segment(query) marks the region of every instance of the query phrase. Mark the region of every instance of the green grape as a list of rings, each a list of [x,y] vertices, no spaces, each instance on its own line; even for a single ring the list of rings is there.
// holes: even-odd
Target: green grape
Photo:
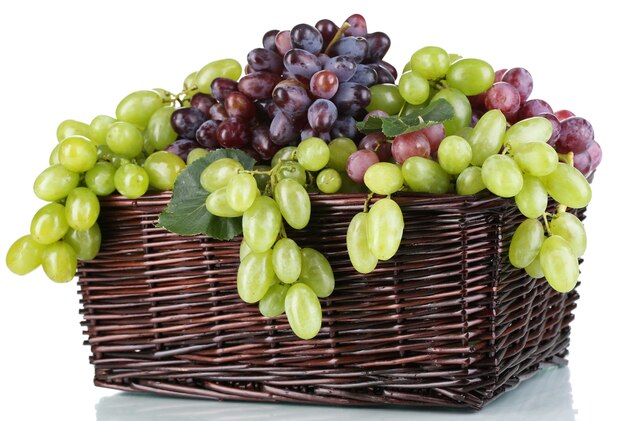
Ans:
[[[576,168],[564,163],[559,163],[553,172],[546,176],[541,178],[549,194],[558,202],[570,208],[581,208],[587,206],[591,199],[592,195],[591,187],[586,179]]]
[[[404,228],[404,222],[402,212],[396,202],[389,198],[385,198],[378,201],[371,207],[367,217],[366,229],[367,231],[367,239],[370,250],[377,259],[385,261],[393,257],[399,248]]]
[[[473,127],[464,127],[456,134],[466,140],[467,140],[470,138],[473,132]]]
[[[345,172],[341,172],[341,187],[339,193],[367,193],[367,188],[364,183],[358,183],[352,180]]]
[[[430,86],[425,77],[415,72],[410,71],[401,75],[398,85],[399,92],[403,99],[409,104],[418,105],[425,103],[428,99],[430,94]]]
[[[402,175],[407,185],[415,192],[421,192],[438,194],[442,194],[448,192],[450,188],[450,177],[442,167],[436,162],[432,160],[416,156],[408,158],[402,165]]]
[[[518,122],[511,126],[507,131],[505,135],[504,143],[509,146],[516,153],[519,146],[525,143],[536,142],[547,142],[550,138],[552,134],[552,124],[546,119],[542,117],[533,117]]]
[[[329,161],[330,153],[328,145],[322,139],[315,137],[311,137],[304,140],[297,146],[296,153],[297,160],[305,170],[312,171],[318,171],[325,167]]]
[[[243,212],[250,208],[257,196],[258,189],[256,181],[253,175],[246,173],[240,173],[233,177],[228,183],[226,188],[227,190],[227,201],[231,208],[236,211]]]
[[[188,167],[190,165],[197,160],[202,158],[208,155],[209,151],[207,149],[201,148],[195,148],[190,151],[188,155],[186,163]]]
[[[463,58],[462,56],[458,54],[450,53],[449,56],[449,60],[451,64],[454,63],[459,60]]]
[[[542,268],[541,270],[540,257],[538,254],[533,261],[527,266],[524,269],[527,274],[533,278],[537,279],[545,277],[544,276],[544,274]]]
[[[91,121],[90,126],[90,134],[88,137],[94,144],[99,145],[97,146],[106,144],[106,135],[108,131],[112,124],[116,122],[115,118],[105,115],[98,115]]]
[[[402,74],[406,73],[407,71],[411,71],[412,69],[411,61],[408,61],[404,66],[402,72]]]
[[[434,80],[439,79],[445,76],[450,66],[450,57],[446,51],[438,47],[432,46],[428,46],[420,49],[413,54],[411,58],[410,64],[412,71],[418,73],[428,80]]]
[[[79,173],[88,171],[90,169],[94,166],[97,160],[97,146],[85,137],[71,136],[61,142],[58,154],[59,162],[66,168],[71,171]]]
[[[118,155],[125,158],[132,159],[141,153],[143,149],[144,143],[142,132],[133,125],[126,122],[121,121],[113,124],[107,133],[106,140],[106,144],[114,154]]]
[[[171,116],[176,108],[169,106],[158,109],[152,114],[144,132],[146,141],[156,150],[163,150],[177,139],[177,135],[170,124]]]
[[[367,213],[361,212],[355,215],[351,221],[347,233],[346,242],[350,260],[354,268],[359,272],[364,274],[372,272],[376,267],[378,260],[370,251],[367,239]]]
[[[450,135],[459,134],[459,131],[468,126],[471,122],[472,110],[471,105],[467,97],[457,89],[447,88],[441,90],[432,97],[431,102],[433,102],[439,99],[444,99],[452,106],[454,113],[453,117],[443,123],[446,135]]]
[[[87,230],[95,224],[98,218],[100,211],[100,203],[97,196],[92,191],[85,187],[78,187],[71,192],[68,196],[65,205],[65,215],[68,223],[71,228],[82,231]]]
[[[485,160],[482,169],[482,178],[487,189],[496,195],[505,198],[512,197],[518,194],[523,187],[523,176],[521,171],[513,159],[507,156],[497,154],[489,157]]]
[[[276,284],[271,286],[267,292],[259,302],[259,308],[260,312],[263,316],[271,318],[279,316],[285,312],[285,300],[289,287],[288,285]]]
[[[349,156],[353,153],[357,151],[357,147],[352,139],[343,137],[344,138],[337,138],[332,140],[328,145],[330,153],[328,167],[339,172],[346,172],[346,164]]]
[[[228,199],[228,191],[227,187],[223,187],[210,194],[207,198],[205,202],[206,209],[212,214],[216,216],[223,217],[239,217],[243,215],[243,212],[235,210],[230,206]]]
[[[456,188],[457,194],[462,195],[473,195],[478,193],[486,188],[482,178],[482,171],[480,167],[470,166],[461,172],[456,181]]]
[[[129,163],[122,166],[117,169],[114,176],[114,185],[118,192],[129,199],[135,199],[142,196],[147,192],[149,185],[149,177],[146,171],[138,165]]]
[[[463,138],[459,136],[454,135],[445,137],[438,148],[438,160],[440,165],[447,173],[455,175],[459,174],[469,166],[472,156],[472,149],[469,143]]]
[[[63,241],[72,246],[79,260],[86,261],[93,260],[97,255],[100,249],[102,236],[101,235],[101,231],[98,224],[94,223],[88,230],[77,230],[70,228],[67,232],[63,239]]]
[[[37,197],[45,201],[53,202],[64,199],[74,188],[78,186],[80,179],[79,174],[71,171],[59,164],[50,167],[43,171],[36,179],[34,183],[34,191]]]
[[[541,268],[546,279],[552,288],[559,292],[565,293],[571,291],[576,285],[579,274],[578,260],[572,249],[567,241],[558,235],[552,235],[544,241],[539,255],[540,259]]]
[[[47,246],[44,250],[42,256],[42,266],[48,278],[55,282],[62,283],[68,282],[73,279],[77,268],[77,256],[72,246],[62,241],[58,241]]]
[[[292,179],[299,183],[302,186],[306,185],[307,177],[305,169],[298,162],[292,161],[285,161],[280,164],[280,166],[276,172],[276,180],[281,181],[285,179]]]
[[[272,265],[272,251],[268,250],[260,253],[253,252],[247,255],[240,264],[237,275],[237,287],[238,293],[242,300],[247,303],[255,303],[261,300],[273,283],[274,275],[274,271]]]
[[[295,180],[291,179],[283,179],[277,183],[274,189],[274,198],[278,206],[283,217],[292,228],[297,229],[302,229],[308,224],[311,213],[311,205],[309,196],[305,188]]]
[[[271,170],[271,167],[267,165],[255,165],[252,169],[256,172],[254,175],[258,188],[261,192],[265,191],[267,186],[270,181],[270,176],[268,172]]]
[[[206,65],[200,70],[197,72],[194,85],[197,87],[200,92],[207,94],[211,94],[211,83],[217,78],[227,78],[236,81],[238,80],[242,73],[242,67],[235,59],[223,59],[221,60],[214,61]]]
[[[203,188],[210,193],[215,191],[227,185],[231,178],[238,174],[238,172],[245,169],[242,164],[235,160],[230,158],[223,158],[213,162],[204,169],[200,177],[200,181]]]
[[[330,264],[323,254],[312,248],[304,248],[301,250],[302,258],[302,267],[300,277],[300,281],[310,287],[319,298],[325,298],[331,295],[335,286],[335,280],[332,268]]]
[[[534,176],[545,176],[551,173],[556,167],[558,163],[558,155],[554,148],[546,143],[540,142],[523,143],[514,149],[514,159],[522,170],[523,171]]]
[[[364,181],[367,187],[374,193],[382,195],[389,195],[394,193],[401,189],[404,183],[404,181],[401,169],[399,165],[386,162],[378,162],[369,167],[366,171],[364,177]]]
[[[569,243],[574,253],[577,257],[581,257],[585,252],[587,244],[586,232],[583,224],[575,215],[566,212],[562,212],[553,217],[549,225],[552,234],[560,236]]]
[[[159,109],[167,104],[158,92],[145,90],[142,90],[131,93],[121,100],[116,109],[116,116],[117,120],[131,124],[142,130],[146,127],[152,115]]]
[[[402,116],[409,116],[422,112],[425,108],[425,104],[414,105],[407,102],[406,102],[401,110],[399,115]],[[431,89],[430,93],[434,92]]]
[[[540,252],[544,238],[544,230],[542,224],[536,219],[525,219],[517,228],[512,238],[509,249],[509,259],[512,265],[518,268],[523,268],[531,264]]]
[[[44,245],[51,244],[63,238],[69,227],[66,217],[66,211],[64,206],[58,203],[49,203],[38,210],[32,219],[30,227],[30,231],[32,239],[39,243]]]
[[[316,179],[316,184],[319,190],[324,193],[330,194],[338,192],[341,188],[342,184],[342,179],[340,173],[334,169],[330,168],[326,168],[318,173]]]
[[[43,252],[46,246],[39,243],[33,239],[31,235],[25,235],[14,242],[9,249],[6,256],[6,265],[12,272],[18,275],[26,275],[35,269],[41,264]]]
[[[90,126],[82,122],[74,120],[65,120],[59,124],[58,128],[56,133],[58,142],[62,142],[66,138],[72,136],[81,136],[89,138],[91,134],[90,131]]]
[[[114,165],[108,162],[99,162],[85,174],[85,185],[98,196],[106,196],[112,194],[115,190],[114,177],[116,169]]]
[[[199,72],[195,71],[189,74],[184,80],[183,84],[183,88],[185,91],[196,90],[197,90],[196,81],[197,73]]]
[[[240,256],[239,258],[241,263],[246,256],[252,252],[252,250],[248,245],[245,240],[242,240],[240,246]]]
[[[148,156],[143,166],[149,177],[150,185],[159,190],[172,190],[175,182],[179,174],[185,169],[186,165],[184,161],[179,156],[167,151],[159,151]]]
[[[274,156],[271,161],[271,167],[273,168],[278,165],[282,161],[293,161],[295,158],[295,153],[297,149],[295,146],[288,146],[279,150]]]
[[[472,157],[471,164],[477,166],[482,166],[485,160],[489,157],[500,152],[502,147],[507,124],[506,119],[502,112],[498,108],[487,112],[482,116],[473,129],[472,134],[468,140],[472,148]]]
[[[55,165],[60,164],[59,151],[62,143],[58,143],[53,149],[50,155],[49,160],[49,165],[51,166]]]
[[[459,90],[464,94],[468,96],[480,94],[488,89],[493,85],[495,77],[494,71],[491,65],[484,61],[479,59],[473,59],[469,58],[459,60],[453,63],[449,68],[446,74],[446,79],[448,86]]]
[[[521,213],[528,218],[537,218],[545,213],[548,201],[548,197],[547,192],[541,181],[537,177],[527,174],[523,174],[523,186],[519,193],[515,197],[516,204]]]
[[[275,242],[281,227],[282,221],[281,213],[277,204],[273,199],[266,196],[260,196],[255,199],[253,204],[243,215],[242,226],[244,239],[250,248],[257,253],[261,253],[270,249]]]
[[[376,110],[380,110],[392,115],[398,114],[402,108],[405,102],[404,98],[401,95],[397,86],[393,84],[379,84],[369,87],[371,98],[370,102],[366,109],[369,112]]]
[[[288,238],[282,238],[276,242],[273,248],[272,261],[275,273],[281,282],[290,284],[296,282],[300,276],[302,269],[302,253],[296,242]]]
[[[321,305],[318,298],[310,287],[302,283],[298,283],[290,286],[285,298],[285,311],[291,328],[298,337],[305,340],[311,339],[317,335],[321,329],[322,317]]]

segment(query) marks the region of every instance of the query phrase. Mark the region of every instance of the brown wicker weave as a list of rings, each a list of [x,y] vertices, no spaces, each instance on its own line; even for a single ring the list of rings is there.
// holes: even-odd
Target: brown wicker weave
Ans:
[[[95,367],[95,385],[117,389],[213,399],[298,402],[344,405],[381,405],[438,406],[479,408],[547,364],[564,364],[577,293],[557,294],[542,280],[533,280],[507,262],[508,242],[521,217],[511,202],[489,196],[475,197],[412,195],[395,197],[403,209],[406,225],[401,248],[391,261],[381,262],[373,274],[361,275],[352,269],[345,246],[345,234],[352,216],[363,207],[364,195],[312,195],[312,219],[305,231],[289,233],[301,246],[314,246],[329,258],[336,276],[336,289],[330,298],[322,300],[324,318],[321,332],[314,340],[301,341],[290,332],[285,316],[270,320],[261,316],[256,306],[243,303],[236,293],[239,241],[219,242],[202,236],[182,237],[153,226],[170,197],[169,192],[133,200],[114,196],[103,199],[100,221],[103,232],[102,250],[96,260],[83,264],[79,270],[84,320]]]

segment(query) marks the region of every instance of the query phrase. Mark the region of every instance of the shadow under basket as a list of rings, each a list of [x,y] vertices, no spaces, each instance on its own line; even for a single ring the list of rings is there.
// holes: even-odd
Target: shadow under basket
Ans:
[[[287,232],[301,247],[312,246],[327,256],[336,276],[336,289],[328,299],[322,299],[323,319],[321,332],[313,340],[301,340],[292,333],[284,315],[272,320],[261,316],[257,306],[244,303],[236,292],[236,275],[239,263],[239,241],[218,241],[202,236],[178,236],[154,225],[172,195],[167,192],[131,200],[118,196],[102,197],[100,223],[103,235],[101,252],[95,260],[82,263],[79,270],[82,311],[97,386],[123,390],[212,399],[351,405],[394,405],[480,408],[548,364],[564,365],[577,293],[559,294],[543,279],[533,279],[508,262],[508,244],[517,226],[523,219],[512,201],[489,196],[420,195],[410,194],[394,197],[404,211],[405,227],[401,246],[395,258],[379,264],[374,272],[363,276],[352,268],[344,242],[350,219],[363,208],[365,195],[311,195],[313,217],[305,230]]]

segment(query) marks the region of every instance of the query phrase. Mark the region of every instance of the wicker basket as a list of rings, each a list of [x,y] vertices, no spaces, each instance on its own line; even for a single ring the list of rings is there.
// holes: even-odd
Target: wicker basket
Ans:
[[[564,364],[577,293],[558,294],[543,280],[532,279],[508,263],[508,242],[522,217],[512,202],[490,196],[410,195],[396,197],[405,215],[405,229],[401,247],[393,260],[382,262],[370,275],[361,275],[352,269],[345,246],[345,236],[351,217],[363,207],[364,195],[312,195],[312,219],[306,230],[289,232],[301,246],[314,246],[329,258],[336,276],[336,292],[322,302],[324,317],[321,333],[313,340],[303,341],[293,335],[284,316],[271,320],[261,316],[256,306],[243,303],[236,293],[239,241],[221,242],[201,236],[181,237],[154,226],[159,214],[170,199],[169,192],[133,200],[113,196],[103,199],[100,221],[103,232],[102,250],[96,260],[82,264],[79,271],[84,321],[95,368],[95,385],[116,389],[223,400],[277,401],[345,405],[387,405],[466,407],[477,409],[536,372],[545,364]]]

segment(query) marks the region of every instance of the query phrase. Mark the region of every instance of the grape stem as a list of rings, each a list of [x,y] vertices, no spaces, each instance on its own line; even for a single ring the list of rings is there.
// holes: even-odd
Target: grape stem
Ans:
[[[574,164],[574,153],[570,151],[569,153],[565,154],[558,154],[559,158],[559,160],[571,166],[575,165]]]
[[[502,155],[506,155],[510,150],[510,146],[508,145],[506,145],[502,151],[501,153]]]
[[[369,203],[373,197],[374,193],[372,192],[370,192],[367,197],[364,203],[363,212],[366,213],[368,212]]]
[[[283,222],[281,222],[280,230],[279,234],[281,237],[282,238],[288,238],[287,235]]]
[[[337,43],[347,29],[348,29],[352,26],[347,22],[344,22],[342,26],[339,29],[333,38],[329,43],[324,53],[328,55],[330,50],[335,43]]]
[[[548,234],[548,236],[550,236],[552,235],[549,225],[547,217],[548,215],[552,216],[548,213],[544,213],[543,216],[543,218],[545,230]]]

